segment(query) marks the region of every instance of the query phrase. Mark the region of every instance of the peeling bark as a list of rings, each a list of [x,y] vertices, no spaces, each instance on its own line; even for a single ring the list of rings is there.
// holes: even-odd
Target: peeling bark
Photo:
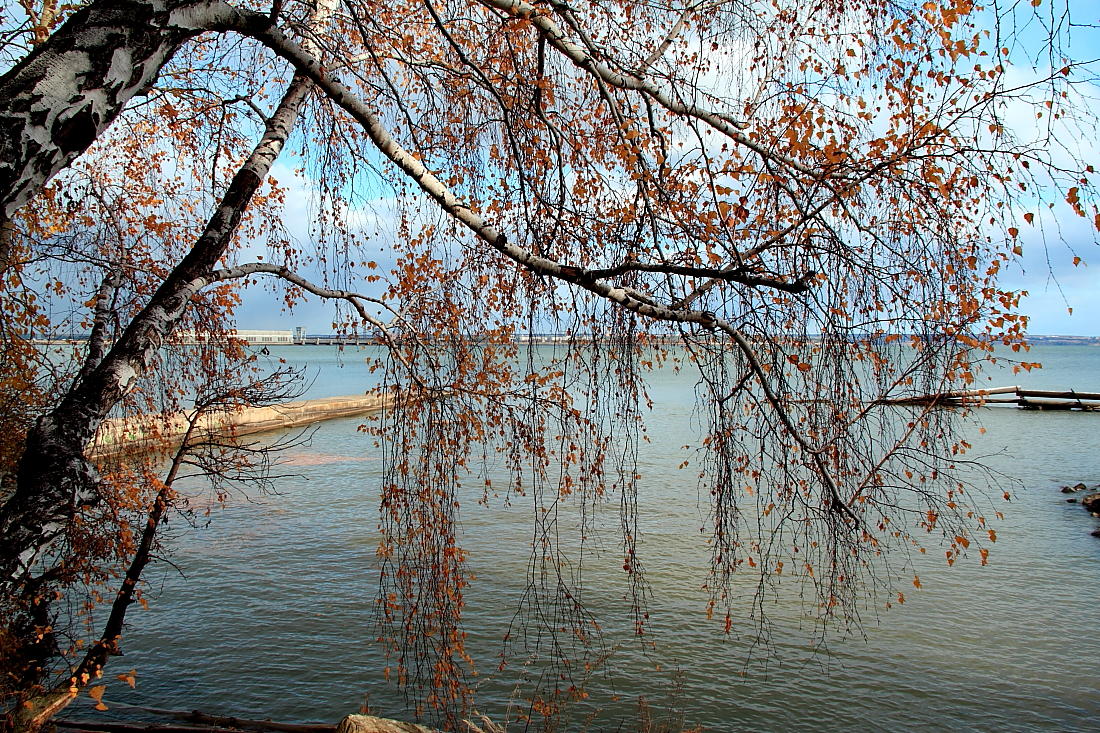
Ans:
[[[132,98],[149,90],[163,67],[185,41],[218,24],[235,11],[219,0],[99,0],[73,14],[65,23],[0,79],[0,221],[5,221],[37,194],[49,179],[79,156],[113,121]]]

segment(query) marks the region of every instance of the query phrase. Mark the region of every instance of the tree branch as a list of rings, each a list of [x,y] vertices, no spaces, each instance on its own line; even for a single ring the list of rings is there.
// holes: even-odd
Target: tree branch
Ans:
[[[769,383],[766,372],[760,362],[751,344],[739,330],[723,319],[715,319],[714,326],[728,335],[738,347],[757,376],[766,399],[780,420],[787,432],[811,459],[830,496],[829,509],[845,515],[855,523],[855,527],[867,531],[862,522],[855,514],[843,497],[841,491],[823,457],[825,447],[813,446],[797,427],[786,408]]]
[[[675,115],[699,120],[736,143],[758,154],[763,158],[775,161],[806,175],[817,177],[818,172],[805,164],[771,150],[753,140],[742,131],[748,128],[747,123],[735,119],[729,115],[672,99],[654,84],[644,79],[617,72],[598,60],[582,46],[568,40],[564,33],[550,17],[536,7],[522,0],[479,0],[484,5],[494,8],[514,17],[526,20],[536,27],[547,39],[550,44],[582,70],[610,85],[625,90],[636,91],[652,99],[662,107]],[[554,3],[556,8],[568,10],[568,6],[562,3]]]
[[[365,295],[344,290],[331,289],[314,284],[285,266],[257,262],[216,270],[195,283],[199,287],[203,287],[214,282],[238,279],[255,274],[268,274],[276,276],[322,298],[344,300],[353,306],[364,321],[385,332],[387,325],[369,313],[363,303],[370,302],[390,309],[383,301]]]
[[[439,391],[421,379],[417,371],[400,351],[390,329],[389,325],[369,313],[364,304],[371,303],[381,306],[393,314],[395,318],[402,320],[402,315],[380,299],[349,291],[328,288],[314,284],[285,266],[257,262],[217,270],[194,283],[196,290],[214,282],[237,279],[256,274],[268,274],[276,276],[322,298],[343,300],[351,304],[362,319],[377,329],[395,357],[405,365],[411,378],[422,389],[428,391]]]
[[[645,263],[633,261],[627,261],[610,268],[590,270],[581,270],[578,276],[582,279],[597,280],[617,277],[628,272],[644,272],[680,275],[688,277],[709,278],[722,281],[734,282],[753,287],[764,287],[796,294],[809,290],[817,272],[809,271],[793,281],[751,274],[742,269],[723,269],[656,263]]]

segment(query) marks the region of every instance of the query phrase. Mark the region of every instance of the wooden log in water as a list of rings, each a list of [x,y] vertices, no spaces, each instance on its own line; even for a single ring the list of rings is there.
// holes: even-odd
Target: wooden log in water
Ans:
[[[1092,411],[1100,409],[1100,404],[1095,404],[1073,400],[1059,400],[1031,399],[1021,398],[1018,403],[1020,407],[1027,409],[1040,410],[1067,410]]]
[[[979,397],[983,396],[1013,393],[1019,394],[1021,388],[1018,386],[1006,386],[1004,387],[987,388],[966,390],[959,390],[941,393],[937,396],[950,397]]]
[[[959,390],[906,397],[894,398],[879,400],[877,404],[900,405],[959,404],[959,400],[968,400],[967,404],[972,404],[989,401],[985,397],[991,395],[1017,393],[1020,388],[1015,386],[982,389]]]
[[[1018,389],[1017,393],[1020,397],[1027,398],[1035,398],[1068,399],[1082,401],[1100,401],[1100,393],[1084,392],[1078,392],[1073,390],[1063,391],[1037,390],[1025,389]]]
[[[957,407],[1001,404],[1001,405],[1014,404],[1026,409],[1051,410],[1100,411],[1100,393],[1092,392],[1080,392],[1073,390],[1037,390],[1025,389],[1018,386],[1007,386],[984,389],[960,390],[884,400],[880,400],[877,404]],[[992,396],[1014,394],[1011,398]]]
[[[1019,405],[1022,399],[1015,397],[1011,398],[999,398],[977,399],[967,399],[965,398],[959,401],[958,404],[976,405],[1004,404]]]

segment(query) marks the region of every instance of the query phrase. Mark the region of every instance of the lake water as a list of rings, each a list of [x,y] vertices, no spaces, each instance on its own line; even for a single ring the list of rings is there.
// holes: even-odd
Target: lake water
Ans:
[[[793,603],[773,607],[772,662],[766,667],[745,662],[751,636],[723,636],[719,622],[706,620],[703,581],[708,552],[701,534],[707,509],[689,472],[676,470],[693,425],[691,376],[662,376],[653,385],[652,443],[641,457],[641,544],[653,589],[650,633],[641,644],[608,621],[609,657],[589,685],[590,698],[565,727],[570,730],[632,730],[638,725],[640,696],[653,717],[714,730],[1092,730],[1100,728],[1100,636],[1095,629],[1100,602],[1100,539],[1089,536],[1099,523],[1057,490],[1066,483],[1100,484],[1100,413],[1037,412],[989,408],[979,413],[987,433],[970,438],[990,466],[1019,480],[986,568],[975,557],[947,569],[940,556],[919,567],[924,590],[908,592],[906,603],[886,612],[880,603],[865,617],[865,637],[832,640],[828,657],[806,650],[812,630]],[[112,660],[107,677],[136,667],[137,689],[112,681],[105,701],[288,721],[335,721],[367,701],[373,714],[409,718],[401,692],[382,679],[383,658],[373,642],[372,613],[378,578],[375,564],[378,462],[356,419],[321,424],[310,448],[296,451],[295,475],[279,482],[280,495],[234,501],[199,531],[172,524],[176,553],[149,572],[151,609],[131,611],[123,658]],[[520,499],[510,507],[463,504],[464,543],[476,579],[468,592],[469,643],[479,667],[477,706],[495,720],[506,720],[523,659],[497,674],[497,657],[526,575],[531,533],[529,510]],[[1028,359],[1045,363],[1042,371],[996,378],[995,383],[1100,391],[1100,347],[1035,347]],[[298,347],[277,353],[317,371],[308,397],[354,393],[372,382],[358,356],[322,347]],[[588,561],[587,578],[610,608],[627,592],[613,532],[603,558]],[[73,717],[92,715],[85,705],[76,705]]]

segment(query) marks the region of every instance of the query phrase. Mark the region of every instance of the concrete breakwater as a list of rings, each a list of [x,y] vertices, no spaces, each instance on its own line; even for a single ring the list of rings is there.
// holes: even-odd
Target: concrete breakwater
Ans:
[[[193,431],[200,435],[246,435],[274,430],[298,428],[326,420],[363,415],[379,411],[393,405],[397,394],[367,394],[323,398],[289,402],[273,406],[257,407],[240,407],[235,409],[212,411],[195,417],[194,413],[185,411],[171,414],[159,414],[107,420],[101,425],[91,450],[93,456],[103,457],[157,450],[170,450],[178,446],[194,422]]]

